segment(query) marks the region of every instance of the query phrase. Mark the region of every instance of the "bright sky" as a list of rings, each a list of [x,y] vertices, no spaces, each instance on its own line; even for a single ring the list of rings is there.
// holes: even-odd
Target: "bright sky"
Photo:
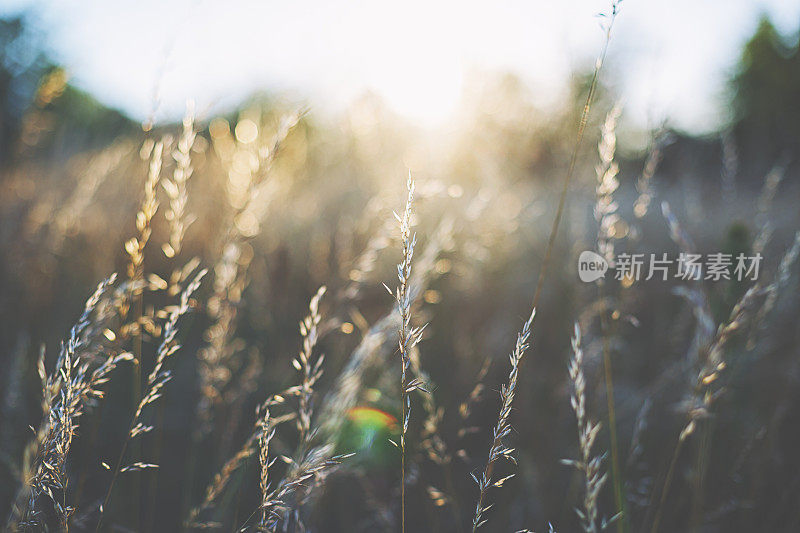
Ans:
[[[608,0],[439,0],[409,0],[390,2],[382,0],[224,0],[138,0],[132,3],[103,0],[0,0],[0,13],[26,8],[33,10],[52,53],[68,68],[75,83],[105,102],[143,119],[152,109],[154,87],[160,79],[160,120],[181,116],[187,97],[196,100],[198,109],[230,107],[259,88],[289,91],[317,112],[336,111],[368,90],[380,94],[395,111],[421,123],[433,124],[445,120],[456,105],[465,79],[474,79],[474,72],[512,71],[525,78],[545,106],[564,89],[568,74],[575,65],[590,65],[604,39],[595,15],[609,8]],[[624,98],[626,116],[643,127],[668,115],[673,123],[696,132],[712,128],[723,111],[720,100],[727,74],[735,63],[741,45],[755,27],[759,13],[766,11],[784,33],[795,32],[800,21],[800,1],[786,0],[624,0],[610,49],[611,76]]]

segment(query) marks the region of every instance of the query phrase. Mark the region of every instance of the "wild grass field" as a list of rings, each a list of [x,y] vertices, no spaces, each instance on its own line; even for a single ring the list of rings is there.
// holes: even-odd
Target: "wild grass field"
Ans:
[[[418,128],[367,96],[333,121],[274,96],[259,96],[224,116],[208,116],[188,103],[183,123],[138,125],[71,86],[60,67],[27,71],[30,99],[21,111],[4,100],[0,176],[0,516],[7,531],[381,531],[788,532],[800,530],[800,290],[800,184],[797,44],[783,45],[766,19],[746,46],[731,85],[732,122],[717,134],[697,138],[664,125],[627,146],[621,126],[626,112],[603,75],[603,49],[594,72],[575,76],[574,90],[557,109],[539,110],[525,85],[511,76],[494,78],[463,104],[454,127],[444,135]],[[665,278],[614,274],[624,254],[688,255],[731,254],[723,275],[686,279],[672,263]],[[604,279],[581,282],[578,258],[587,249],[613,263]],[[738,255],[763,257],[757,273],[738,280],[734,269]],[[608,13],[606,46],[613,46],[613,13]],[[4,43],[3,66],[12,57],[11,36]],[[3,76],[4,90],[23,78]],[[3,20],[8,37],[20,28]]]

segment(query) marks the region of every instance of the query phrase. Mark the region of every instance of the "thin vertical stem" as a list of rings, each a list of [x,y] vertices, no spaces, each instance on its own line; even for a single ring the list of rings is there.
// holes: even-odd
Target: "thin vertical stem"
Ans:
[[[661,493],[654,520],[651,529],[651,533],[656,533],[659,528],[663,509],[671,484],[677,462],[685,440],[684,438],[680,438],[673,453],[665,479],[664,486]]]
[[[619,1],[613,1],[610,20],[606,29],[606,38],[601,52],[597,59],[593,73],[588,94],[582,112],[576,140],[571,157],[567,173],[563,184],[555,217],[551,229],[542,265],[538,278],[533,300],[532,308],[538,308],[538,303],[560,223],[562,218],[570,182],[574,173],[589,115],[596,91],[600,72],[606,56],[610,41],[611,33],[616,16],[619,12]]]
[[[610,351],[610,341],[608,327],[608,319],[604,310],[601,318],[604,374],[607,402],[611,454],[612,478],[612,484],[614,488],[614,497],[617,514],[622,513],[617,523],[617,530],[621,533],[625,531],[626,517],[624,513],[624,502],[622,492],[622,481],[620,477],[619,468],[618,442],[616,428],[616,417],[612,365]]]
[[[406,437],[410,416],[410,393],[421,387],[421,381],[416,379],[409,383],[408,372],[411,362],[411,350],[420,340],[424,327],[414,328],[411,324],[411,300],[409,287],[414,249],[416,242],[416,234],[411,233],[411,220],[414,192],[414,181],[410,172],[407,182],[408,195],[403,216],[395,215],[400,223],[403,256],[401,262],[397,267],[398,279],[399,283],[395,293],[396,302],[401,324],[398,332],[399,338],[399,349],[401,357],[401,376],[400,385],[401,389],[402,421],[400,441],[401,459],[401,531],[405,533],[405,511],[406,489],[405,483]]]

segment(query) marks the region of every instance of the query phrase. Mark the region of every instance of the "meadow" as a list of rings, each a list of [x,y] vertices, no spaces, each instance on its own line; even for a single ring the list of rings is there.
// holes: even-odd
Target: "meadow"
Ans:
[[[13,141],[7,139],[0,179],[0,383],[0,516],[7,531],[499,531],[670,532],[796,531],[800,526],[800,422],[799,281],[800,227],[797,137],[783,129],[774,135],[787,145],[777,154],[742,145],[754,125],[699,139],[663,126],[624,144],[625,109],[602,80],[603,49],[595,69],[577,80],[559,109],[540,110],[525,85],[511,76],[497,76],[463,103],[453,126],[444,132],[426,131],[393,114],[376,98],[365,96],[336,119],[323,119],[276,96],[259,96],[224,116],[205,116],[190,103],[182,123],[135,125],[118,117],[87,126],[73,116],[88,117],[59,69],[45,75]],[[664,277],[618,273],[624,255],[670,257]],[[679,256],[727,254],[730,262],[717,276],[707,264],[695,279],[679,270]],[[604,279],[581,282],[578,257],[588,249],[610,263]],[[737,272],[739,257],[762,257],[757,271]],[[604,25],[611,43],[613,15]]]

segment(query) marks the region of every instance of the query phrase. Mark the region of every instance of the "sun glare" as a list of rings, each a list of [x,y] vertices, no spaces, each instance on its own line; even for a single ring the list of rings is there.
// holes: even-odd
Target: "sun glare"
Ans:
[[[380,30],[374,28],[366,29],[369,45],[360,50],[366,62],[366,83],[369,88],[382,96],[393,110],[409,119],[428,125],[433,125],[444,120],[453,112],[461,93],[463,73],[463,64],[458,31],[455,27],[431,22],[446,20],[443,13],[432,13],[430,18],[415,16],[413,11],[393,12],[389,6],[378,4],[373,6],[370,15],[380,20],[394,19],[395,23]],[[436,12],[436,7],[428,10]]]
[[[399,58],[399,62],[391,65],[387,64],[370,82],[371,88],[384,98],[389,106],[397,113],[409,119],[427,126],[432,126],[443,122],[452,114],[461,95],[463,72],[459,62],[443,61],[434,53],[421,53]]]

